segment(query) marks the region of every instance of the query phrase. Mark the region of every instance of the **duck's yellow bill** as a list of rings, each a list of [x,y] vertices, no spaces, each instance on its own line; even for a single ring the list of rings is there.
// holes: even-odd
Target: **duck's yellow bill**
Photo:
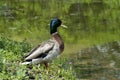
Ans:
[[[64,28],[69,28],[67,26],[62,24],[61,26]]]

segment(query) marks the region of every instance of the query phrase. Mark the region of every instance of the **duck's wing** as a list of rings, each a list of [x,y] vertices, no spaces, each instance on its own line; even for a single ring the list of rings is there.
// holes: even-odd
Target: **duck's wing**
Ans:
[[[53,40],[49,40],[49,41],[44,42],[40,44],[36,47],[26,56],[25,60],[29,60],[34,59],[39,57],[43,57],[47,55],[46,53],[47,53],[51,50],[53,49],[54,45],[54,41]]]

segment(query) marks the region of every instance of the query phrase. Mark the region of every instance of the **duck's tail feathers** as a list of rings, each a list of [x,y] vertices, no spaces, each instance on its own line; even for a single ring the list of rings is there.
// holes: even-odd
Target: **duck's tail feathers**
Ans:
[[[38,58],[36,59],[28,60],[28,61],[21,63],[20,64],[20,65],[24,65],[33,64],[38,64],[43,62],[43,59],[42,58]]]
[[[24,63],[20,63],[20,65],[25,65],[32,64],[32,62],[22,62]]]

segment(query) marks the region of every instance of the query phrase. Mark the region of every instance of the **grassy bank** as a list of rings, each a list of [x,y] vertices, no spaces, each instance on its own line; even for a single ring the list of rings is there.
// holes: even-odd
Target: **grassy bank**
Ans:
[[[66,69],[63,67],[67,65],[65,63],[67,60],[68,59],[64,57],[60,58],[59,58],[55,60],[51,63],[49,64],[50,68],[49,66],[50,71],[46,70],[44,65],[40,65],[38,68],[38,65],[35,65],[23,66],[19,64],[23,61],[23,58],[26,52],[27,53],[33,46],[26,42],[27,41],[20,42],[14,41],[2,36],[1,34],[0,36],[0,79],[11,80],[27,80],[31,79],[38,80],[38,79],[43,80],[47,79],[54,80],[59,80],[63,79],[67,80],[71,79],[69,80],[75,80],[75,77],[73,76],[72,67],[67,67],[67,69]]]

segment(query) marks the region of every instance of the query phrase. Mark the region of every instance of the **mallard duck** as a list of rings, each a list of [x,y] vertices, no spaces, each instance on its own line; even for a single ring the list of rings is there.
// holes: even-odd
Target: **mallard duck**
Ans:
[[[50,62],[60,54],[63,52],[64,48],[64,43],[61,37],[57,31],[57,28],[61,25],[62,21],[60,19],[54,18],[56,19],[52,19],[50,23],[50,29],[51,39],[50,39],[47,41],[43,42],[36,47],[32,50],[31,50],[27,56],[25,58],[25,62],[21,63],[24,64],[35,64],[44,63],[46,68],[48,67],[48,62]],[[63,27],[65,27],[64,25]]]

